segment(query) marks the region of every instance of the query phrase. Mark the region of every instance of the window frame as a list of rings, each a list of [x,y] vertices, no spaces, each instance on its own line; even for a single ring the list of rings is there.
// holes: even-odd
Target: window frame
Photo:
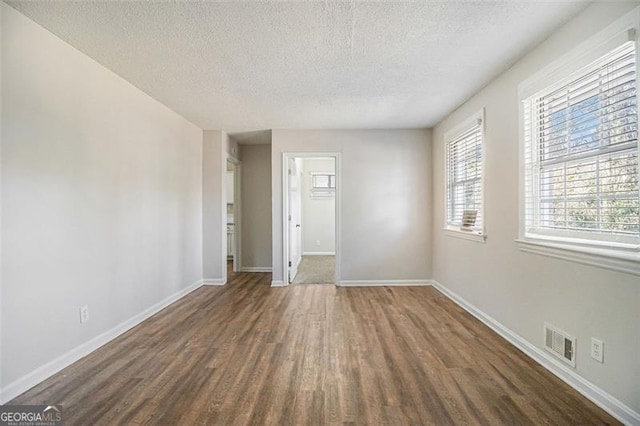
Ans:
[[[310,191],[310,196],[315,199],[316,198],[330,198],[335,197],[336,183],[335,172],[310,172],[311,180]],[[316,176],[327,176],[329,187],[319,187],[315,186],[316,182]]]
[[[486,209],[485,198],[486,152],[485,109],[483,107],[449,130],[444,135],[444,223],[443,230],[446,235],[457,238],[483,243],[486,241]],[[449,211],[450,207],[449,200],[450,184],[449,180],[450,176],[449,169],[449,146],[459,138],[477,127],[479,128],[481,136],[480,141],[481,152],[482,150],[480,181],[480,195],[481,215],[482,221],[480,226],[472,230],[462,230],[460,226],[449,223]]]
[[[542,93],[549,93],[578,79],[592,63],[627,42],[635,42],[636,56],[636,87],[640,89],[640,48],[635,29],[640,27],[640,8],[636,8],[540,71],[521,83],[518,88],[519,108],[520,175],[519,190],[519,234],[516,242],[520,250],[527,253],[533,253],[636,275],[640,275],[640,234],[627,238],[616,236],[609,238],[603,233],[594,232],[588,239],[585,232],[572,233],[569,229],[553,232],[538,228],[527,229],[527,195],[526,190],[527,178],[531,179],[531,184],[535,183],[535,173],[528,177],[526,156],[529,142],[526,133],[526,122],[527,103]],[[637,146],[638,157],[640,160],[640,140]],[[640,102],[638,103],[639,122],[640,124]],[[637,172],[640,179],[640,163]],[[640,100],[638,90],[635,95]]]

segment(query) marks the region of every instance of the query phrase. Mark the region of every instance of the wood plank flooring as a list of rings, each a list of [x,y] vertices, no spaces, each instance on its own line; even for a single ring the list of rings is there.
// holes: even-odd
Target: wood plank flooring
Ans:
[[[614,419],[524,355],[431,287],[379,288],[337,288],[331,285],[301,285],[270,289],[270,274],[230,273],[230,283],[223,287],[202,287],[120,337],[13,400],[12,404],[62,404],[68,425],[127,424],[267,424],[271,425],[334,424],[532,425],[537,424],[580,425],[617,423]]]

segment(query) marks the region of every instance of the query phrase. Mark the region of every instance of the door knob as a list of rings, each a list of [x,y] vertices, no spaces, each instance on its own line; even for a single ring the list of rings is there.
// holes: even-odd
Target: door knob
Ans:
[[[302,226],[300,224],[296,224],[296,228],[297,226],[298,228]]]

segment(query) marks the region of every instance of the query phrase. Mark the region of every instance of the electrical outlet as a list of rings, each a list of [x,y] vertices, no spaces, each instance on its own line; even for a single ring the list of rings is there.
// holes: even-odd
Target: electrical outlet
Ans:
[[[321,245],[321,241],[320,240],[316,240],[316,246],[320,246]]]
[[[89,321],[89,309],[87,305],[80,307],[80,323],[84,323],[88,321]]]
[[[602,341],[592,337],[591,340],[591,357],[595,360],[601,363],[604,363],[603,358],[604,344]]]

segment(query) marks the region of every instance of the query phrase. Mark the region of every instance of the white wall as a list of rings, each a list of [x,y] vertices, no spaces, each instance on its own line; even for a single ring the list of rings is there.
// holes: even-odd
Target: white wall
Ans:
[[[202,276],[202,131],[2,2],[2,210],[2,388],[12,385],[33,371],[199,281]],[[90,322],[79,324],[79,306],[89,305]]]
[[[204,130],[203,135],[203,159],[202,166],[203,180],[202,184],[203,196],[203,278],[207,284],[220,284],[226,282],[226,261],[223,261],[223,253],[226,260],[226,207],[225,194],[226,162],[225,149],[227,145],[224,132],[217,130]],[[224,250],[221,244],[224,236]]]
[[[226,180],[227,158],[241,159],[241,149],[237,142],[231,139],[226,132],[219,130],[204,130],[203,135],[203,160],[202,164],[203,178],[203,276],[205,284],[217,285],[226,283],[227,269],[226,224],[227,220],[226,199]]]
[[[380,280],[426,280],[431,278],[431,157],[430,134],[428,130],[409,129],[405,130],[276,130],[272,132],[273,256],[273,281],[283,281],[282,238],[282,152],[338,152],[342,155],[339,167],[341,240],[336,241],[340,258],[341,281]]]
[[[241,235],[241,259],[242,263],[241,268],[270,268],[272,261],[271,241],[272,229],[271,204],[271,145],[262,144],[258,145],[242,145],[241,192],[241,224],[242,228]]]
[[[223,131],[224,136],[226,153],[228,157],[231,157],[237,160],[242,160],[241,151],[241,146],[233,138],[229,137],[227,133]]]
[[[302,233],[303,255],[323,253],[324,254],[335,252],[335,197],[311,197],[312,181],[312,172],[329,172],[333,173],[335,170],[335,160],[331,159],[325,159],[305,158],[301,160],[303,165],[302,192]]]
[[[640,277],[546,257],[520,252],[514,241],[518,236],[519,201],[518,194],[518,84],[630,9],[634,4],[608,2],[593,5],[477,94],[436,126],[433,133],[434,197],[434,278],[439,282],[536,346],[542,348],[543,322],[548,322],[577,337],[577,373],[610,393],[636,411],[640,413]],[[488,238],[485,244],[448,237],[442,231],[444,220],[444,133],[482,107],[486,107],[486,229]],[[589,358],[589,343],[592,335],[605,341],[605,363],[601,364]]]

